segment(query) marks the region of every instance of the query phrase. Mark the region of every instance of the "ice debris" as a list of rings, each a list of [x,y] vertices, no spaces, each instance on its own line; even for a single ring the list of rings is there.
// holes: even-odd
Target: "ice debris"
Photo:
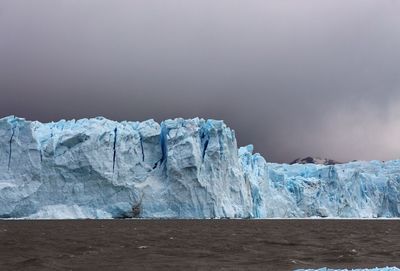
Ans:
[[[313,269],[298,269],[294,271],[400,271],[400,269],[395,267],[386,267],[380,268],[376,267],[378,268],[366,269],[331,269],[327,268]]]

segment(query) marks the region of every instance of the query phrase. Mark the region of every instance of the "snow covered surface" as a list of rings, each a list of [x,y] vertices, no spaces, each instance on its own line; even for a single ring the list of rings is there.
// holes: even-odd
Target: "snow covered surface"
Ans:
[[[307,164],[311,163],[315,164],[328,165],[340,164],[340,162],[330,159],[323,158],[317,157],[306,157],[304,158],[298,158],[291,162],[290,164]]]
[[[400,269],[395,267],[383,267],[385,268],[381,268],[363,269],[331,269],[327,268],[315,269],[299,269],[294,271],[400,271]]]
[[[334,217],[349,218],[400,217],[400,160],[386,161],[355,162],[333,165],[297,164],[292,165],[268,163],[260,154],[254,154],[252,145],[238,149],[234,131],[227,127],[223,121],[197,119],[177,119],[164,121],[160,124],[152,120],[141,122],[116,122],[101,117],[48,123],[33,122],[11,116],[0,120],[0,218],[108,218],[127,217],[166,218],[277,218]]]

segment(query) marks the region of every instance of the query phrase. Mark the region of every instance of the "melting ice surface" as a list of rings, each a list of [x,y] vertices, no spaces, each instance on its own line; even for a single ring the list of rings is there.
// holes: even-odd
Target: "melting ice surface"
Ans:
[[[242,218],[345,217],[349,218],[400,217],[400,160],[359,162],[328,166],[309,164],[297,164],[293,165],[269,163],[259,154],[254,154],[252,145],[238,149],[234,132],[221,121],[197,119],[177,119],[164,121],[160,124],[152,120],[141,122],[116,122],[103,118],[85,119],[44,123],[13,117],[0,118],[0,218],[110,218],[135,216],[150,218],[212,218],[221,217]]]

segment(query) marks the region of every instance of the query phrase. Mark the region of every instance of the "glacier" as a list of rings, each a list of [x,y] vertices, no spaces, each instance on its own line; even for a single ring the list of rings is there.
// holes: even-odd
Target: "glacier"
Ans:
[[[44,123],[11,116],[0,119],[0,218],[64,219],[69,218],[126,218],[130,217],[153,218],[305,218],[314,217],[353,218],[400,217],[400,160],[384,161],[361,161],[332,165],[268,163],[259,153],[253,153],[253,145],[237,148],[236,133],[220,120],[188,119],[171,119],[158,123],[153,120],[138,122],[116,122],[102,117]]]

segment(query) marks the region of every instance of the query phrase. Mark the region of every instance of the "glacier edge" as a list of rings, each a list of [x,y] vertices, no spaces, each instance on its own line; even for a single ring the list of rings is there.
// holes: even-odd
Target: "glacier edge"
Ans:
[[[198,119],[171,119],[158,123],[153,120],[138,122],[116,122],[102,117],[44,123],[10,116],[0,119],[0,218],[114,218],[133,217],[156,218],[280,218],[332,217],[355,218],[400,217],[400,160],[385,161],[362,161],[333,165],[296,164],[292,165],[269,163],[260,154],[254,153],[252,145],[238,148],[235,133],[223,121]]]

